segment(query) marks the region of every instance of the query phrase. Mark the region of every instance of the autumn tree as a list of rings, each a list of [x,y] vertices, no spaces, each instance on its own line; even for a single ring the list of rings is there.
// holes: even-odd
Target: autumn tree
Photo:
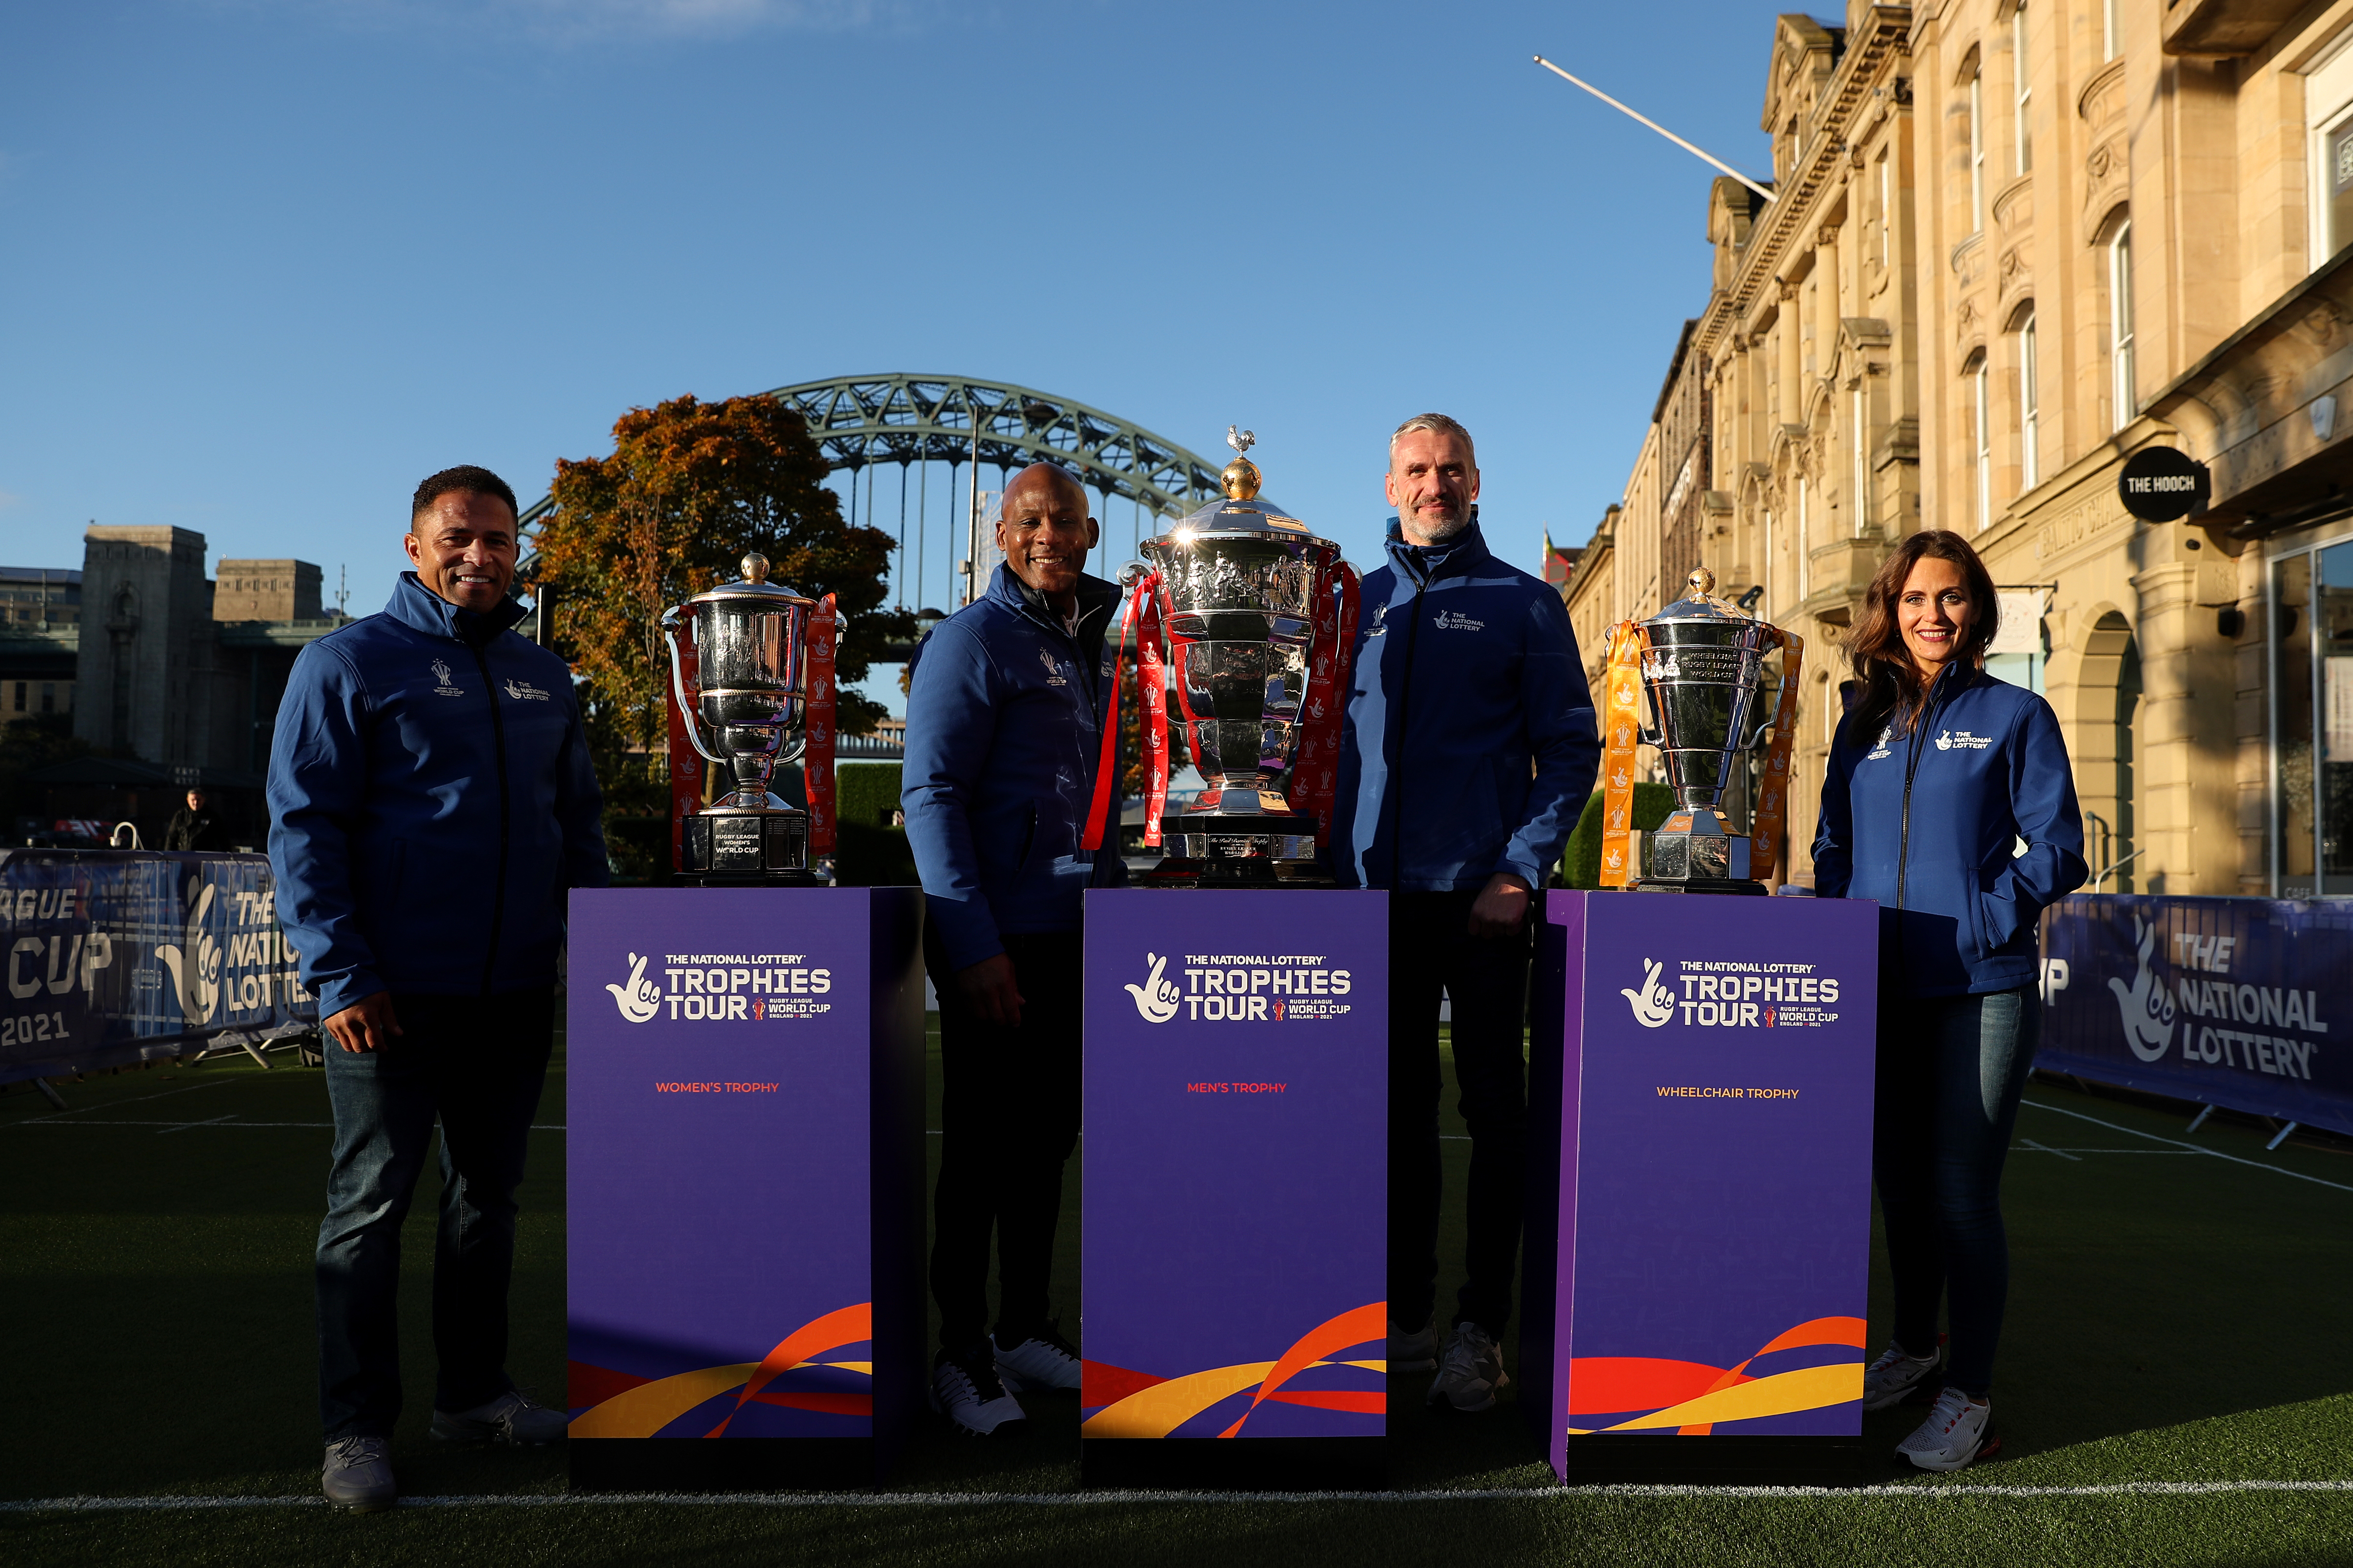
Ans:
[[[850,620],[838,662],[839,729],[845,733],[869,733],[886,710],[846,689],[863,678],[886,644],[913,634],[908,614],[883,612],[892,537],[878,528],[846,526],[836,496],[823,485],[828,467],[801,415],[771,397],[740,396],[706,404],[691,395],[623,414],[615,426],[610,457],[558,461],[550,510],[539,522],[535,582],[553,605],[554,642],[581,680],[584,713],[601,782],[616,816],[664,814],[668,654],[657,623],[664,610],[716,584],[739,577],[741,557],[756,550],[771,562],[771,580],[814,598],[831,592]]]

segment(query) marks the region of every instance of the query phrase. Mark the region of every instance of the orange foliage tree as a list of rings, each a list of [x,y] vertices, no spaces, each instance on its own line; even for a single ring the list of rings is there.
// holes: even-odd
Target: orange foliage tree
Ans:
[[[912,636],[912,616],[882,611],[892,539],[881,529],[846,526],[836,496],[823,485],[828,465],[799,413],[771,398],[745,395],[706,404],[691,395],[623,414],[614,426],[611,456],[557,462],[550,510],[538,524],[535,584],[549,594],[554,646],[574,666],[599,777],[615,816],[660,815],[665,809],[667,653],[657,624],[664,609],[739,574],[740,558],[755,550],[771,561],[771,580],[815,598],[830,592],[851,619],[838,662],[839,729],[846,733],[868,733],[886,710],[846,689],[863,678],[885,643]]]

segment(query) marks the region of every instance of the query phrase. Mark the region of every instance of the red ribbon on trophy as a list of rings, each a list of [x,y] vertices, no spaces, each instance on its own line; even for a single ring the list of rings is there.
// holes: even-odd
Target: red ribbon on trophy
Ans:
[[[1752,818],[1749,876],[1764,882],[1774,877],[1789,782],[1789,759],[1794,741],[1804,642],[1801,637],[1778,628],[1768,628],[1780,641],[1784,650],[1781,687],[1764,773]]]
[[[681,868],[685,818],[701,810],[704,801],[704,763],[687,733],[685,712],[681,709],[675,687],[665,679],[663,688],[667,714],[668,758],[668,792],[671,833],[672,869]],[[678,657],[681,680],[691,700],[699,694],[699,656],[692,638],[692,617],[683,617],[677,630]]]
[[[1112,803],[1117,789],[1121,665],[1131,630],[1136,634],[1145,785],[1145,844],[1155,847],[1161,843],[1159,818],[1166,801],[1168,777],[1164,666],[1160,658],[1161,625],[1157,600],[1158,574],[1150,573],[1135,581],[1114,647],[1094,791],[1081,847],[1092,852],[1103,847]]]
[[[1329,846],[1333,801],[1345,708],[1343,692],[1352,661],[1355,628],[1359,608],[1359,575],[1348,563],[1336,560],[1318,574],[1313,626],[1315,654],[1303,701],[1300,742],[1286,791],[1287,804],[1295,811],[1315,817],[1317,844]]]
[[[804,780],[808,816],[807,853],[811,861],[835,854],[837,840],[835,760],[837,726],[837,687],[835,672],[839,620],[835,595],[827,594],[806,621],[807,694],[805,710]]]

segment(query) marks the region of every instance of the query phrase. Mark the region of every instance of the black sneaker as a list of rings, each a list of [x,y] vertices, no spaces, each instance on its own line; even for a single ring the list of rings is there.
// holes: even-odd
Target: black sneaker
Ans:
[[[932,1408],[946,1415],[961,1433],[976,1437],[1012,1436],[1026,1430],[1026,1417],[1017,1400],[1007,1391],[995,1368],[992,1342],[986,1340],[960,1356],[943,1350],[935,1360],[931,1393]]]
[[[1017,1392],[1037,1389],[1049,1389],[1075,1392],[1081,1387],[1081,1360],[1077,1350],[1060,1335],[1055,1326],[1050,1324],[1009,1345],[1003,1335],[992,1337],[996,1369],[1009,1389]]]

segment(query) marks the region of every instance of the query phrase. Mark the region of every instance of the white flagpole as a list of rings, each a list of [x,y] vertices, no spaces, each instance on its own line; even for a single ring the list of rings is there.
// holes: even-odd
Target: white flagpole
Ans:
[[[1699,148],[1540,56],[1534,57],[1536,63],[1622,112],[1733,178],[1769,203],[1775,199],[1774,193]]]

